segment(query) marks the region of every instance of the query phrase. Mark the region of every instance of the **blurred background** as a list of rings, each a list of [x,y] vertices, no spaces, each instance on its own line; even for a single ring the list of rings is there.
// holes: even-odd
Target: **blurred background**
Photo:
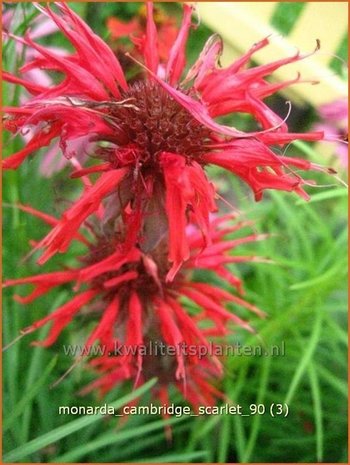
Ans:
[[[279,355],[230,357],[225,364],[225,378],[219,386],[233,402],[248,408],[250,404],[288,403],[289,415],[285,418],[257,414],[248,417],[220,415],[171,418],[173,440],[166,441],[163,418],[151,415],[132,416],[123,424],[117,418],[82,417],[57,415],[60,405],[100,405],[105,402],[112,403],[130,394],[130,386],[119,386],[105,399],[100,399],[93,393],[81,398],[77,392],[93,378],[80,364],[55,388],[50,387],[73,363],[74,359],[62,353],[61,346],[82,342],[85,336],[82,321],[76,320],[53,347],[46,349],[31,347],[29,342],[43,337],[47,329],[23,339],[5,351],[3,358],[4,414],[4,462],[227,462],[347,462],[347,191],[343,184],[347,179],[347,160],[343,144],[325,142],[314,144],[295,142],[283,150],[286,155],[303,157],[337,170],[337,176],[313,175],[319,186],[307,188],[312,200],[308,203],[288,194],[269,191],[261,203],[254,203],[251,193],[237,180],[218,168],[207,170],[226,200],[240,210],[245,218],[255,220],[255,231],[272,234],[270,238],[262,242],[241,247],[240,254],[254,254],[271,259],[274,263],[245,264],[232,269],[243,278],[247,299],[268,313],[268,319],[251,318],[251,323],[257,332],[256,336],[238,332],[235,337],[242,345],[283,348]],[[317,127],[343,138],[347,132],[347,4],[343,2],[292,3],[288,2],[198,3],[199,26],[191,35],[187,48],[189,64],[193,63],[208,37],[215,31],[222,36],[226,48],[221,64],[226,65],[263,37],[272,34],[272,46],[256,55],[257,63],[265,63],[295,52],[296,46],[304,52],[311,52],[319,38],[322,50],[316,55],[276,74],[278,79],[292,79],[299,70],[305,78],[322,81],[319,85],[299,84],[285,94],[267,99],[268,104],[283,118],[287,113],[286,100],[292,100],[292,110],[287,122],[291,131],[305,132]],[[37,219],[15,208],[16,203],[21,202],[53,215],[67,206],[67,201],[79,188],[79,182],[66,182],[68,167],[47,178],[42,172],[42,160],[39,155],[16,171],[3,174],[3,262],[5,279],[39,273],[34,257],[24,260],[30,249],[29,240],[39,240],[48,229]],[[128,24],[135,19],[144,25],[144,4],[139,2],[110,3],[68,3],[105,40],[121,55],[130,47],[129,39],[115,37],[113,26],[115,18]],[[16,289],[6,289],[4,293],[3,330],[4,345],[12,342],[21,330],[65,301],[72,291],[68,288],[52,292],[31,305],[21,306],[12,299]],[[21,35],[34,24],[38,13],[31,4],[12,2],[3,6],[4,28]],[[10,41],[4,41],[3,68],[16,74],[27,53]],[[171,16],[178,25],[181,21],[181,6],[175,2],[157,3],[159,25]],[[19,105],[25,97],[20,89],[4,84],[3,105]],[[43,44],[66,48],[71,47],[56,31],[47,30],[38,40]],[[3,137],[4,157],[24,146],[21,137],[13,139],[7,132]],[[74,249],[69,258],[56,257],[44,267],[46,272],[74,262]],[[252,122],[242,114],[226,121],[246,131],[252,129]],[[176,405],[186,405],[174,389],[172,400]],[[146,406],[151,396],[146,392],[140,401]]]

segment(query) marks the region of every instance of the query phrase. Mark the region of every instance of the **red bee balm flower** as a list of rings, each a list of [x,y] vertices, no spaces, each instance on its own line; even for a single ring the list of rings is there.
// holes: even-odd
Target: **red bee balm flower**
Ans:
[[[205,165],[213,164],[227,169],[239,177],[251,187],[258,201],[266,188],[293,191],[307,199],[303,187],[304,181],[295,170],[322,169],[306,160],[275,155],[271,147],[288,143],[298,139],[314,141],[322,138],[322,132],[299,134],[289,133],[286,123],[264,103],[264,99],[282,88],[297,82],[299,78],[281,83],[272,83],[266,79],[278,68],[308,57],[299,53],[268,64],[249,68],[248,63],[255,52],[269,44],[268,38],[257,43],[243,56],[226,69],[216,66],[223,46],[219,36],[215,34],[208,41],[198,59],[186,74],[185,48],[192,21],[193,7],[185,4],[183,21],[165,63],[160,58],[160,50],[152,3],[147,3],[146,33],[136,43],[145,61],[139,64],[144,76],[135,82],[128,83],[118,60],[111,50],[65,3],[57,4],[58,14],[49,7],[35,6],[53,21],[75,48],[75,54],[62,56],[33,41],[28,33],[24,38],[9,35],[36,52],[36,57],[20,69],[21,74],[36,69],[53,70],[63,75],[62,82],[46,87],[4,72],[6,80],[23,86],[33,97],[19,108],[6,108],[5,127],[14,132],[30,127],[34,130],[32,138],[23,149],[4,160],[4,169],[15,169],[33,152],[58,140],[64,156],[73,159],[78,150],[88,151],[89,143],[94,147],[85,167],[74,172],[71,177],[87,176],[91,173],[102,173],[94,185],[87,187],[76,203],[65,212],[53,230],[38,246],[47,248],[38,262],[43,263],[56,252],[64,252],[85,219],[100,209],[104,199],[107,217],[113,211],[125,230],[124,247],[130,251],[137,246],[145,254],[168,235],[169,241],[168,253],[172,266],[168,271],[167,279],[172,281],[184,261],[190,259],[190,246],[185,230],[188,222],[196,224],[202,232],[206,246],[210,244],[209,213],[215,211],[215,189],[205,176]],[[248,134],[220,123],[213,118],[237,112],[249,113],[262,129]],[[101,159],[101,164],[89,164],[89,160]]]
[[[98,219],[73,237],[88,247],[86,253],[79,259],[80,267],[6,281],[4,285],[32,284],[35,288],[27,297],[15,296],[16,300],[24,304],[31,302],[58,286],[70,284],[75,293],[73,298],[21,332],[24,336],[51,322],[51,328],[46,338],[34,345],[49,346],[55,343],[63,329],[80,313],[89,314],[96,324],[86,339],[82,356],[87,355],[94,344],[99,343],[103,350],[102,356],[89,360],[89,364],[102,375],[82,392],[97,388],[104,394],[122,380],[133,379],[136,385],[156,375],[160,379],[155,391],[164,395],[170,383],[175,383],[186,398],[196,407],[204,398],[210,405],[220,395],[210,383],[214,376],[221,377],[222,373],[220,360],[211,352],[210,338],[217,339],[230,333],[234,327],[241,327],[249,331],[254,331],[245,320],[224,307],[228,304],[244,308],[261,316],[263,312],[234,293],[208,283],[190,280],[194,270],[213,272],[221,279],[226,288],[234,287],[242,295],[242,282],[227,269],[228,264],[260,260],[255,256],[243,256],[233,255],[229,252],[242,244],[263,239],[264,235],[253,234],[233,239],[226,238],[250,224],[244,221],[228,222],[233,216],[214,219],[208,226],[211,245],[205,248],[205,239],[199,229],[193,226],[186,228],[186,238],[190,248],[189,258],[171,284],[166,280],[169,270],[167,237],[163,239],[147,254],[134,247],[126,251],[123,244],[118,243],[113,229],[109,223],[101,223]],[[32,213],[51,225],[55,225],[56,219],[26,206],[19,206],[22,210]],[[175,351],[171,354],[164,353],[156,355],[147,349],[151,345],[155,346],[161,343]],[[182,297],[190,299],[197,310],[193,317],[188,314],[181,302]],[[183,352],[183,346],[192,348],[190,353]],[[115,353],[116,347],[122,347],[123,351]],[[86,240],[86,233],[92,236],[91,240]]]

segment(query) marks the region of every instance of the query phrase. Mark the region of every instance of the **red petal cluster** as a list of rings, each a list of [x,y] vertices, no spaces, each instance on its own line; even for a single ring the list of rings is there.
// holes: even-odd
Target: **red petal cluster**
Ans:
[[[213,403],[220,394],[209,383],[213,376],[221,378],[222,373],[221,362],[212,352],[211,339],[229,334],[234,327],[241,327],[249,331],[254,331],[245,320],[225,308],[230,303],[236,307],[245,308],[263,317],[264,313],[233,292],[225,291],[220,287],[191,279],[194,270],[212,272],[220,277],[225,288],[233,286],[242,294],[242,282],[227,269],[228,264],[255,260],[256,256],[239,256],[231,254],[234,249],[244,243],[264,239],[263,235],[254,234],[227,241],[227,236],[238,232],[246,226],[247,222],[239,222],[232,216],[217,218],[208,224],[207,238],[194,226],[186,229],[187,240],[190,246],[189,258],[172,282],[168,282],[169,265],[167,261],[161,262],[158,257],[163,255],[167,247],[166,242],[160,244],[148,254],[142,253],[136,247],[127,253],[111,238],[101,237],[97,229],[82,230],[75,237],[87,246],[87,252],[77,260],[86,264],[75,268],[6,281],[3,286],[26,285],[30,284],[35,287],[27,297],[15,296],[16,300],[24,304],[31,302],[63,284],[71,287],[74,297],[43,318],[23,330],[23,334],[28,334],[51,322],[51,328],[46,338],[33,344],[47,347],[56,342],[63,329],[68,326],[77,314],[93,307],[96,325],[86,339],[82,356],[89,356],[91,347],[97,344],[103,349],[103,355],[90,359],[88,363],[100,376],[82,391],[86,392],[97,387],[103,394],[111,389],[120,381],[130,379],[137,385],[156,375],[160,378],[154,394],[158,395],[173,383],[194,406]],[[150,345],[160,343],[175,350],[175,354],[162,356],[147,352]],[[182,296],[190,299],[197,308],[196,318],[190,316],[181,302]],[[56,220],[25,206],[19,206],[24,210],[34,214],[55,227]],[[86,235],[94,232],[92,241],[86,241]],[[122,347],[125,352],[115,353],[115,347]],[[183,352],[183,345],[192,348],[190,352]]]
[[[154,20],[152,3],[147,3],[146,29],[142,30],[141,23],[131,22],[128,27],[135,35],[133,39],[144,59],[145,74],[140,80],[158,83],[158,95],[162,88],[166,98],[184,114],[181,130],[194,122],[202,128],[203,139],[197,141],[196,147],[177,143],[179,151],[169,151],[167,143],[162,149],[162,140],[175,138],[180,129],[167,125],[169,103],[150,109],[148,124],[135,98],[133,84],[128,84],[119,61],[110,48],[65,4],[58,4],[59,12],[55,12],[49,7],[38,7],[43,14],[53,21],[75,48],[75,54],[62,56],[36,43],[27,34],[25,38],[13,37],[18,41],[32,48],[37,54],[36,58],[22,66],[21,73],[38,68],[57,71],[63,75],[63,81],[46,88],[5,72],[4,79],[24,86],[34,96],[20,108],[7,108],[7,128],[17,131],[27,127],[34,128],[34,135],[24,149],[4,160],[4,168],[17,168],[28,155],[58,138],[63,155],[71,159],[87,142],[104,143],[104,148],[95,149],[94,157],[108,158],[109,163],[87,167],[73,174],[80,177],[95,172],[117,169],[128,169],[129,202],[119,206],[123,220],[133,221],[132,228],[139,227],[140,231],[133,235],[136,241],[140,241],[149,203],[157,196],[157,203],[164,203],[169,229],[169,259],[174,264],[168,278],[173,278],[177,270],[189,255],[184,230],[188,220],[195,221],[205,236],[210,212],[215,210],[215,191],[204,175],[203,168],[210,163],[225,168],[238,176],[251,187],[258,201],[265,189],[293,191],[307,199],[299,170],[318,169],[308,161],[277,155],[273,150],[274,145],[281,146],[296,139],[317,140],[322,139],[322,133],[293,134],[288,132],[287,124],[266,105],[264,99],[279,90],[300,81],[300,77],[281,83],[271,83],[268,79],[278,67],[307,58],[299,53],[265,65],[249,67],[250,60],[257,51],[269,45],[269,39],[265,38],[253,46],[246,54],[224,69],[217,66],[222,47],[221,38],[216,34],[209,39],[197,61],[183,78],[186,63],[185,48],[192,21],[193,8],[185,5],[182,23],[167,55],[166,64],[160,52],[161,27],[170,22]],[[230,114],[236,112],[249,113],[261,127],[260,131],[246,133],[214,121],[216,117]],[[44,260],[59,250],[65,250],[61,243],[68,244],[65,225],[61,225],[41,245],[48,247]],[[127,107],[130,112],[130,129],[119,123]],[[148,193],[141,204],[136,198],[145,186]],[[88,216],[84,214],[80,218],[68,219],[68,224],[79,224]],[[153,133],[158,120],[168,127],[165,131],[158,125],[159,135]],[[152,145],[145,157],[145,148],[150,138],[150,131],[153,135]],[[112,27],[115,38],[125,34],[125,27],[117,31]],[[118,191],[125,183],[115,183],[114,190]],[[78,200],[79,206],[89,202],[88,198]],[[164,186],[159,191],[153,187],[155,182]],[[135,126],[138,113],[143,125]],[[71,212],[67,211],[63,218],[71,218]],[[130,205],[137,205],[130,216]],[[102,184],[105,179],[104,174],[97,183]],[[85,194],[90,198],[94,191]],[[149,92],[146,84],[143,92]]]
[[[147,2],[145,27],[139,19],[124,25],[114,19],[108,23],[115,39],[130,32],[137,51],[133,50],[132,59],[139,72],[136,80],[128,81],[118,56],[64,3],[56,5],[56,9],[36,5],[40,12],[53,22],[76,50],[71,54],[62,54],[38,44],[28,33],[25,37],[7,36],[32,49],[31,59],[18,70],[22,75],[37,69],[56,72],[62,77],[60,81],[46,86],[6,72],[2,75],[9,82],[21,86],[31,95],[22,106],[5,108],[5,127],[14,134],[31,128],[32,136],[23,149],[4,160],[4,169],[17,169],[29,155],[44,147],[58,147],[74,167],[71,178],[83,178],[84,189],[79,198],[57,220],[26,206],[19,207],[43,219],[53,229],[34,247],[45,249],[37,263],[43,264],[56,253],[65,253],[73,240],[79,240],[89,248],[77,268],[8,281],[4,285],[33,284],[34,290],[27,297],[16,297],[23,303],[30,302],[57,286],[71,284],[75,297],[23,331],[27,334],[48,323],[52,323],[50,333],[41,345],[52,345],[77,313],[91,309],[97,317],[96,326],[86,340],[86,350],[99,342],[108,352],[88,363],[101,375],[86,390],[98,387],[104,393],[121,381],[129,378],[138,384],[157,374],[159,380],[157,395],[166,400],[168,384],[173,382],[193,405],[214,403],[221,395],[211,384],[211,378],[221,376],[221,362],[209,352],[203,359],[196,353],[186,356],[179,351],[174,358],[155,358],[139,350],[143,345],[161,341],[168,347],[179,347],[183,344],[210,348],[209,339],[226,336],[234,325],[253,331],[248,323],[227,308],[227,304],[243,307],[261,316],[262,312],[238,295],[211,284],[191,280],[191,273],[197,269],[213,272],[228,286],[242,292],[241,282],[228,268],[228,264],[256,260],[256,257],[236,256],[228,253],[242,243],[263,239],[255,234],[237,239],[226,237],[244,226],[244,222],[228,225],[225,217],[210,221],[210,214],[216,211],[216,191],[204,172],[207,165],[216,165],[233,173],[249,185],[258,201],[266,189],[292,191],[305,198],[304,181],[299,172],[320,168],[306,160],[277,155],[274,149],[299,139],[315,141],[323,138],[322,132],[300,134],[290,133],[286,122],[266,105],[264,100],[281,89],[301,81],[299,76],[282,83],[272,83],[270,78],[279,67],[307,58],[299,53],[265,65],[249,66],[253,54],[270,43],[268,37],[257,43],[243,56],[224,70],[218,65],[222,47],[221,39],[215,34],[208,40],[196,62],[186,74],[186,46],[192,23],[193,7],[184,4],[183,22],[175,34],[173,19],[157,19],[152,3]],[[237,113],[248,113],[258,125],[258,130],[248,133],[218,122],[217,117]],[[117,344],[138,350],[116,356],[109,354]],[[190,300],[197,311],[195,316],[187,314],[182,297]],[[173,42],[163,41],[165,31],[172,31]]]

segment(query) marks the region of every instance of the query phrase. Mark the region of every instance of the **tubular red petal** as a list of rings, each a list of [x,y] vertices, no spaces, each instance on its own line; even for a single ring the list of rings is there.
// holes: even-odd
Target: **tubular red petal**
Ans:
[[[140,253],[138,249],[133,249],[128,252],[122,250],[118,250],[104,259],[99,261],[96,263],[80,270],[78,279],[78,283],[83,282],[87,282],[104,273],[111,271],[116,271],[120,269],[125,263],[131,263],[139,260],[140,256]]]
[[[211,243],[209,218],[209,214],[217,209],[214,199],[215,195],[215,189],[212,183],[209,182],[202,167],[197,162],[193,162],[187,168],[189,183],[192,189],[191,198],[188,200],[193,210],[193,215],[198,226],[205,240],[205,246]]]
[[[229,302],[234,302],[243,307],[247,308],[261,317],[267,316],[265,313],[255,306],[235,295],[230,292],[228,292],[223,289],[204,283],[194,282],[190,284],[190,287],[198,290],[206,295],[210,298],[220,299]]]
[[[61,129],[59,125],[53,124],[52,126],[37,132],[28,143],[26,147],[7,158],[3,160],[2,165],[4,169],[17,169],[23,162],[32,152],[50,144],[52,140],[59,135]]]
[[[176,348],[176,355],[178,366],[176,373],[176,379],[181,379],[185,378],[185,369],[183,355],[180,347],[184,340],[182,335],[178,327],[173,318],[173,312],[172,308],[160,299],[156,299],[157,308],[157,312],[159,316],[161,324],[162,334],[166,343]]]
[[[287,144],[296,140],[314,141],[318,141],[324,139],[324,133],[320,131],[316,132],[302,133],[287,133],[275,132],[265,133],[259,136],[259,140],[268,145],[277,144]]]
[[[37,248],[46,247],[46,252],[42,255],[38,261],[39,264],[43,264],[53,255],[58,252],[64,252],[68,247],[73,238],[76,234],[80,226],[86,218],[96,211],[97,211],[103,198],[110,194],[118,185],[127,173],[127,169],[120,169],[103,173],[94,186],[84,192],[78,201],[64,213],[61,220],[45,238],[41,240]]]
[[[16,300],[23,304],[31,302],[40,296],[50,291],[52,288],[71,281],[74,282],[78,275],[78,270],[66,270],[64,271],[56,272],[39,275],[28,277],[9,280],[6,280],[3,285],[5,287],[17,285],[22,284],[31,284],[35,286],[34,291],[26,297],[16,296]]]
[[[171,154],[163,153],[161,160],[164,174],[166,189],[166,205],[169,227],[169,260],[174,263],[166,278],[171,282],[184,260],[188,259],[190,255],[185,232],[186,222],[186,211],[187,205],[186,196],[186,192],[189,188],[187,180],[184,174],[185,166],[185,158]]]
[[[66,57],[59,56],[50,51],[46,48],[32,41],[28,35],[25,38],[27,44],[35,49],[56,67],[56,66],[70,78],[74,80],[78,85],[82,92],[98,100],[107,100],[109,97],[107,92],[98,79],[87,69],[74,62]]]
[[[109,70],[110,68],[113,74],[117,80],[122,89],[125,91],[129,88],[121,66],[117,58],[110,48],[99,36],[95,35],[85,22],[81,20],[79,16],[64,3],[61,4],[61,8],[66,11],[73,19],[75,23],[85,36],[89,40],[93,35],[94,41],[94,45],[98,53],[101,57],[104,63],[108,63]]]
[[[183,294],[199,305],[201,307],[207,312],[212,313],[224,321],[231,320],[236,324],[246,329],[250,332],[254,333],[254,331],[248,323],[237,316],[229,312],[209,297],[201,292],[196,290],[191,287],[191,289],[187,288],[182,289]]]
[[[227,240],[208,246],[198,257],[207,257],[228,251],[229,251],[242,244],[263,240],[269,236],[265,234],[254,234],[236,239],[231,240]]]
[[[113,340],[114,326],[119,309],[119,297],[117,294],[112,300],[105,310],[99,323],[89,337],[85,345],[87,349],[93,345],[95,341],[100,340],[100,342],[106,345],[110,345]]]
[[[143,342],[142,327],[142,305],[140,300],[136,292],[132,292],[129,302],[129,316],[127,330],[127,345],[140,348]],[[135,381],[136,386],[142,369],[142,354],[139,349],[137,352],[137,375]]]
[[[125,282],[133,280],[137,278],[139,274],[135,271],[128,271],[130,272],[126,272],[120,276],[113,278],[109,280],[104,283],[104,287],[107,288],[113,287]]]
[[[268,36],[259,41],[252,46],[246,53],[236,60],[227,68],[226,69],[227,72],[236,73],[243,67],[248,63],[251,58],[255,53],[263,48],[269,44],[269,36]]]
[[[47,89],[44,87],[29,81],[25,80],[11,74],[3,70],[2,75],[3,79],[8,82],[22,85],[26,90],[34,95],[37,95],[41,93],[46,91]]]
[[[73,172],[70,176],[72,179],[77,178],[84,176],[88,174],[100,172],[107,171],[110,169],[112,169],[112,165],[109,163],[105,163],[103,164],[86,168],[77,170]]]
[[[30,213],[30,214],[39,218],[46,223],[52,226],[54,226],[58,224],[59,220],[51,215],[47,214],[35,209],[32,207],[28,205],[20,204],[16,204],[16,207],[25,212]]]
[[[172,47],[170,51],[169,57],[166,70],[166,75],[171,85],[175,85],[179,80],[184,69],[186,62],[185,49],[188,37],[189,31],[191,27],[191,18],[194,7],[184,4],[184,14],[182,24],[175,42]]]
[[[146,35],[144,47],[144,54],[146,66],[154,73],[158,73],[157,72],[159,61],[158,43],[157,30],[154,22],[153,13],[153,2],[146,2],[147,16]]]
[[[60,221],[56,218],[52,216],[35,209],[29,205],[17,204],[16,203],[16,207],[25,212],[30,213],[30,214],[39,218],[46,223],[52,226],[56,226],[59,222]],[[75,238],[86,245],[89,245],[89,242],[82,234],[78,233],[75,236]]]
[[[57,15],[48,7],[42,10],[45,13],[56,23],[59,28],[71,42],[78,52],[82,67],[86,68],[106,86],[111,92],[116,99],[121,96],[112,73],[106,67],[106,62],[110,68],[112,59],[116,63],[116,58],[113,54],[109,52],[108,46],[103,42],[101,47],[100,38],[96,35],[85,25],[82,26],[82,21],[78,16],[74,15],[69,8],[66,6],[62,9],[65,13],[62,19]],[[116,77],[118,82],[123,74],[119,64],[118,75]]]
[[[43,326],[48,322],[53,321],[53,323],[49,334],[45,340],[33,343],[33,345],[42,346],[46,347],[54,343],[61,332],[71,321],[76,313],[85,305],[97,294],[97,290],[89,290],[76,296],[69,302],[58,308],[49,315],[33,324],[29,327],[24,329],[24,332],[31,332]]]
[[[200,86],[201,81],[204,79],[207,74],[214,70],[219,56],[221,55],[223,47],[223,43],[221,37],[217,34],[213,34],[207,41],[203,49],[194,65],[190,69],[184,81],[185,84],[195,78],[196,78],[194,85],[196,89]]]
[[[202,156],[202,160],[207,163],[212,163],[227,169],[242,178],[254,191],[256,200],[260,200],[263,190],[268,189],[273,189],[289,191],[294,191],[300,195],[304,195],[304,191],[300,191],[300,186],[303,182],[302,178],[290,169],[290,166],[294,166],[304,170],[308,170],[312,167],[310,162],[306,160],[278,156],[271,151],[267,146],[256,140],[236,141],[232,143],[230,149],[223,152],[215,153],[207,153]]]
[[[163,170],[166,188],[166,208],[168,217],[169,229],[169,259],[173,265],[167,276],[167,280],[171,281],[183,262],[188,259],[190,255],[187,236],[185,230],[187,223],[186,213],[189,206],[192,210],[195,221],[198,225],[205,239],[205,243],[210,243],[209,224],[209,213],[216,209],[214,198],[215,191],[213,185],[208,182],[201,166],[193,161],[192,164],[187,165],[184,157],[172,153],[162,152],[160,159]]]
[[[197,326],[194,321],[184,310],[181,306],[175,299],[168,297],[166,300],[174,311],[180,326],[181,326],[182,332],[187,329],[195,340],[200,343],[207,348],[208,352],[213,363],[219,372],[220,374],[222,371],[222,366],[218,358],[214,355],[210,354],[210,344],[204,336],[202,332]]]
[[[288,57],[263,65],[257,66],[242,70],[234,64],[230,67],[223,69],[215,69],[212,73],[208,73],[202,81],[200,88],[204,101],[209,104],[218,100],[222,100],[225,96],[229,96],[241,89],[249,90],[252,85],[256,86],[262,79],[272,73],[279,68],[283,66],[300,60],[310,55],[303,55],[302,57],[298,51],[294,56]]]

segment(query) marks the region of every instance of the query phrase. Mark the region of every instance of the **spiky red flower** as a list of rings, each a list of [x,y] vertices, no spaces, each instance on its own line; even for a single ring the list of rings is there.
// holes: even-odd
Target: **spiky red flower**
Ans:
[[[115,17],[109,17],[107,20],[107,29],[109,30],[112,43],[117,40],[117,45],[116,50],[122,62],[123,60],[120,54],[121,45],[118,39],[123,38],[129,38],[133,46],[122,47],[128,51],[135,54],[136,58],[142,57],[142,53],[143,45],[146,41],[146,30],[147,26],[146,9],[145,4],[141,4],[137,14],[129,21],[122,21]],[[178,34],[178,29],[175,18],[168,15],[155,5],[153,16],[157,28],[158,40],[158,50],[161,63],[166,63],[169,58],[169,53]],[[134,45],[137,45],[136,50]]]
[[[226,291],[217,286],[191,279],[192,271],[198,269],[215,273],[227,287],[234,287],[240,295],[242,291],[241,280],[226,269],[228,264],[257,260],[255,256],[234,256],[230,252],[241,244],[263,239],[263,235],[253,234],[231,239],[226,238],[248,225],[243,221],[228,221],[234,219],[233,215],[213,220],[208,226],[210,233],[211,245],[204,249],[205,241],[200,231],[196,227],[186,228],[187,239],[190,246],[189,259],[170,284],[166,279],[170,267],[167,257],[167,240],[162,240],[147,254],[134,247],[126,251],[106,222],[91,224],[87,231],[82,230],[73,237],[87,246],[86,254],[79,258],[79,267],[6,281],[5,286],[31,284],[34,288],[30,295],[14,297],[24,305],[62,285],[70,285],[75,296],[43,318],[23,330],[22,334],[28,334],[45,325],[51,323],[50,331],[45,339],[34,344],[47,347],[55,343],[61,333],[79,313],[87,312],[96,323],[94,329],[86,338],[84,347],[87,355],[92,346],[98,343],[103,349],[103,355],[90,361],[91,366],[102,375],[84,390],[99,388],[103,394],[122,380],[133,379],[136,385],[156,375],[160,378],[156,390],[165,392],[169,384],[175,383],[188,400],[196,406],[204,398],[213,403],[216,390],[210,385],[213,375],[221,377],[221,363],[210,351],[209,339],[228,335],[234,327],[242,327],[249,331],[253,331],[248,323],[224,306],[228,304],[245,308],[263,317],[263,312],[234,293]],[[177,349],[173,356],[156,356],[141,352],[140,347],[159,342]],[[38,216],[51,225],[56,224],[56,219],[26,206],[19,206],[23,210]],[[190,316],[181,301],[182,296],[190,299],[197,308],[196,316]],[[198,350],[184,355],[180,349],[183,344],[194,348],[203,347],[207,349],[205,356]],[[115,348],[120,345],[127,349],[126,353],[111,356]]]
[[[249,68],[249,61],[256,51],[268,45],[269,39],[263,39],[226,69],[217,66],[222,47],[221,38],[216,34],[209,39],[198,59],[186,74],[185,48],[192,21],[193,8],[185,4],[183,21],[165,64],[160,59],[159,44],[152,3],[147,3],[146,34],[137,42],[143,57],[144,77],[129,84],[118,60],[109,47],[65,4],[57,4],[59,12],[37,6],[43,14],[51,18],[76,49],[76,54],[60,56],[33,41],[29,35],[15,39],[36,51],[37,57],[20,69],[21,74],[37,68],[57,71],[63,75],[63,81],[47,88],[5,72],[4,79],[23,85],[33,97],[20,108],[6,108],[5,126],[14,132],[30,127],[35,129],[33,137],[23,149],[4,160],[4,168],[16,168],[31,154],[38,149],[49,145],[58,138],[64,157],[73,158],[78,148],[88,151],[90,160],[101,160],[73,173],[73,177],[86,176],[92,173],[102,173],[95,185],[86,189],[74,206],[67,210],[55,228],[39,245],[46,248],[40,264],[57,252],[66,250],[79,227],[87,217],[101,208],[101,203],[106,197],[106,208],[119,213],[118,225],[123,223],[125,247],[131,249],[136,246],[146,253],[151,242],[158,243],[165,233],[169,235],[169,259],[172,263],[167,279],[172,280],[183,263],[191,254],[185,228],[189,221],[198,225],[209,246],[209,214],[215,210],[215,190],[203,171],[206,165],[213,164],[226,168],[248,184],[259,201],[265,188],[291,191],[308,198],[302,187],[305,182],[296,171],[320,168],[306,160],[276,155],[273,150],[274,145],[282,146],[297,139],[316,140],[323,138],[321,132],[299,134],[289,133],[286,123],[265,104],[264,99],[279,90],[299,81],[299,77],[283,83],[271,83],[267,78],[279,67],[308,57],[299,53],[268,64]],[[214,118],[237,112],[249,113],[262,129],[248,134],[220,123]],[[93,152],[89,153],[89,142],[94,144]]]

